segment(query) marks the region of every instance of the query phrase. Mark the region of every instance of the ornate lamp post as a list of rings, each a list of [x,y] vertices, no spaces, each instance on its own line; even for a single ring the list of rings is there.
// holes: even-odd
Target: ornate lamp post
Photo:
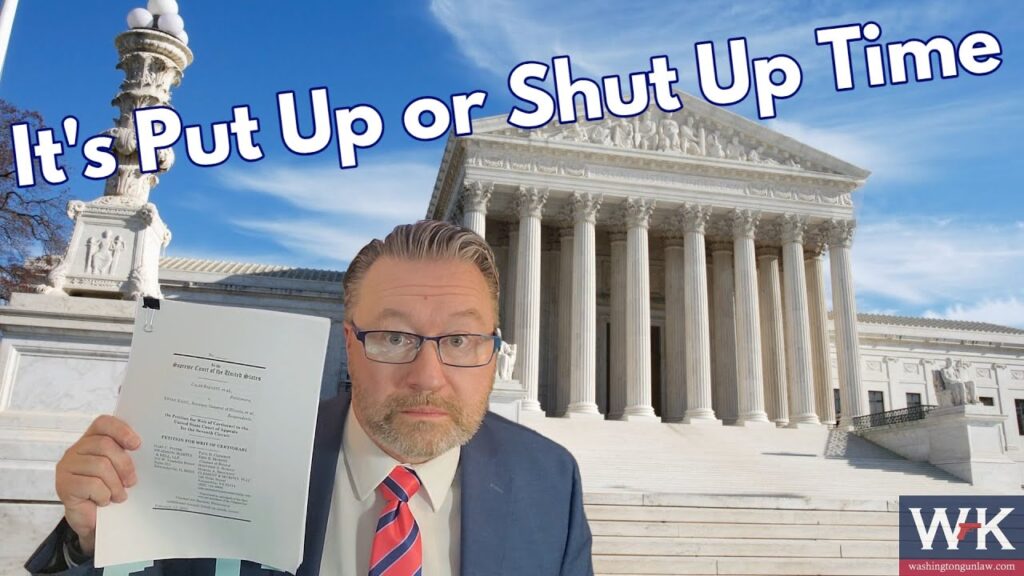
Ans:
[[[129,13],[128,21],[132,29],[117,36],[115,42],[120,58],[117,68],[124,72],[125,78],[111,104],[120,110],[114,127],[106,132],[114,138],[112,149],[118,160],[118,172],[106,181],[103,197],[87,202],[71,201],[67,213],[76,222],[65,256],[38,291],[49,294],[134,299],[144,296],[161,297],[158,276],[160,254],[170,241],[171,234],[148,195],[159,181],[157,174],[168,171],[175,161],[172,149],[160,150],[158,173],[142,173],[139,169],[133,111],[138,108],[170,105],[170,90],[180,83],[184,69],[193,61],[193,54],[187,46],[187,37],[175,0],[154,0],[149,3],[149,10],[138,8]]]

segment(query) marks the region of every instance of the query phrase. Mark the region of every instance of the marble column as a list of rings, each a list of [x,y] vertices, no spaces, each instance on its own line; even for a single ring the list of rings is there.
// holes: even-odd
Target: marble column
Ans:
[[[609,234],[611,254],[610,264],[611,272],[610,293],[611,300],[610,309],[609,386],[608,419],[619,419],[623,416],[626,404],[627,360],[626,327],[627,287],[627,265],[626,254],[627,234],[621,230],[614,230]]]
[[[492,249],[499,274],[500,293],[499,312],[499,324],[503,339],[511,341],[508,337],[512,322],[506,311],[506,303],[508,299],[508,283],[509,239],[508,223],[500,222],[492,222],[492,233],[494,240],[492,244]]]
[[[851,427],[853,418],[869,412],[867,395],[862,385],[856,305],[850,253],[855,225],[855,221],[844,221],[832,220],[829,226],[829,246],[837,359],[841,406],[841,427],[846,428]]]
[[[682,222],[684,233],[684,264],[685,324],[687,391],[687,410],[683,421],[689,423],[721,423],[716,419],[712,405],[710,341],[707,276],[707,266],[705,252],[705,231],[710,215],[710,207],[688,204],[682,208]]]
[[[711,304],[713,355],[712,354],[713,385],[717,392],[714,407],[716,415],[725,423],[734,423],[737,419],[737,373],[736,350],[735,299],[735,283],[733,265],[733,243],[716,241],[711,244],[712,278],[711,283],[714,293]]]
[[[811,350],[810,323],[804,261],[803,239],[806,228],[806,217],[787,213],[782,220],[785,331],[786,363],[790,396],[790,427],[809,425],[820,425],[816,410]]]
[[[1016,451],[1021,450],[1021,436],[1017,429],[1015,398],[1009,387],[1010,377],[1007,364],[995,363],[992,368],[999,401],[997,404],[1000,408],[1000,413],[1007,416],[1002,425],[1003,429],[1003,437],[1006,443],[1006,451]],[[1016,455],[1010,454],[1010,458],[1014,460]]]
[[[901,394],[901,398],[896,396],[902,392],[899,379],[902,368],[902,362],[899,357],[887,356],[882,357],[882,363],[885,367],[885,373],[887,381],[887,389],[885,393],[889,400],[890,404],[890,409],[907,408],[905,393]]]
[[[482,237],[485,237],[487,206],[493,190],[493,183],[484,184],[478,181],[473,181],[464,185],[463,194],[463,227],[472,230]]]
[[[788,399],[786,385],[786,380],[784,337],[779,258],[779,249],[775,247],[762,247],[756,249],[760,304],[760,317],[763,349],[762,360],[766,411],[770,420],[780,427],[789,423]]]
[[[546,229],[542,226],[541,303],[541,332],[539,392],[543,409],[548,416],[557,416],[563,414],[568,400],[568,384],[563,388],[566,393],[562,395],[562,383],[558,381],[557,348],[551,344],[557,342],[559,305],[558,299],[560,290],[560,242],[557,229]]]
[[[596,403],[596,318],[597,314],[596,301],[596,260],[595,227],[596,216],[601,204],[601,198],[588,193],[574,193],[571,202],[574,226],[574,246],[572,270],[573,293],[572,306],[572,352],[570,400],[566,417],[602,418]]]
[[[559,229],[560,253],[560,260],[559,293],[557,354],[558,360],[558,384],[560,401],[555,413],[561,416],[566,411],[568,402],[571,375],[572,353],[572,344],[573,278],[571,271],[573,267],[573,248],[574,240],[572,227],[566,226]],[[564,398],[565,403],[560,402]]]
[[[685,339],[684,246],[681,227],[674,227],[665,238],[664,250],[665,268],[665,326],[666,402],[663,418],[665,422],[678,422],[684,418],[686,407],[686,386]]]
[[[934,387],[931,378],[934,371],[937,368],[935,360],[923,359],[918,363],[925,376],[925,382],[923,402],[926,405],[937,405],[938,401],[936,397]],[[840,391],[840,404],[843,402],[842,391]],[[840,412],[844,409],[842,405],[840,405]]]
[[[516,343],[516,305],[518,285],[517,274],[519,251],[519,225],[518,220],[514,223],[509,224],[509,245],[505,283],[504,309],[506,315],[503,322],[507,327],[503,335],[505,340],[511,343]],[[518,219],[518,209],[515,215]]]
[[[538,396],[540,332],[540,307],[541,219],[542,210],[548,196],[547,190],[521,186],[516,194],[516,206],[520,217],[519,228],[519,253],[516,277],[515,333],[517,341],[515,376],[527,393],[521,405],[521,411],[528,414],[542,414]]]
[[[759,425],[770,425],[764,406],[764,384],[762,360],[761,331],[759,312],[758,283],[754,239],[759,220],[759,213],[748,210],[735,210],[732,215],[732,229],[734,237],[735,299],[735,319],[738,413],[737,424],[746,426]]]
[[[830,365],[830,346],[823,266],[823,243],[819,233],[814,235],[805,245],[804,259],[810,319],[812,354],[812,362],[817,414],[822,423],[834,424],[836,419]]]
[[[629,198],[626,203],[627,247],[626,310],[627,374],[626,405],[623,418],[627,420],[646,420],[657,421],[651,401],[651,341],[648,227],[655,205],[653,200],[638,198]]]

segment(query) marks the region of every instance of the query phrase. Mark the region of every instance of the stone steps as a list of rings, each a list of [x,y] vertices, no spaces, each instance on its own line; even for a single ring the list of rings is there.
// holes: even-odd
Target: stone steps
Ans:
[[[824,427],[798,429],[716,426],[597,420],[588,421],[559,418],[525,418],[522,422],[567,447],[579,462],[585,491],[693,494],[735,494],[872,500],[879,501],[893,500],[901,494],[968,494],[987,493],[927,463],[912,462],[854,435]]]
[[[898,560],[859,559],[819,559],[797,558],[780,559],[708,558],[683,558],[668,556],[616,556],[595,558],[594,569],[597,576],[630,574],[635,575],[747,575],[751,576],[778,575],[794,576],[803,575],[855,576],[890,576],[898,573]]]
[[[880,532],[877,526],[803,524],[795,525],[773,525],[769,536],[765,535],[764,526],[759,524],[732,523],[718,524],[698,524],[682,522],[644,522],[591,520],[590,525],[592,532],[595,536],[620,536],[662,538],[732,538],[753,539],[768,538],[793,539],[814,539],[821,536],[822,532],[827,532],[831,540],[841,541],[852,540],[876,540]]]
[[[580,464],[587,515],[594,536],[593,553],[595,572],[600,575],[674,574],[771,576],[817,574],[840,575],[889,575],[898,573],[898,496],[906,494],[984,494],[992,491],[980,490],[929,464],[909,461],[854,435],[824,427],[790,429],[540,418],[522,422],[567,447]]]
[[[601,555],[690,556],[713,557],[749,557],[762,558],[773,557],[838,558],[847,557],[870,558],[889,558],[898,556],[898,542],[890,542],[881,540],[842,542],[832,540],[771,538],[767,535],[775,532],[775,527],[762,527],[762,537],[757,539],[717,538],[694,537],[690,538],[664,538],[607,536],[594,538],[594,549]],[[822,533],[827,532],[827,528],[821,528]]]
[[[888,575],[898,572],[898,507],[895,501],[792,498],[764,496],[624,493],[586,493],[585,506],[593,537],[593,554],[595,573],[601,575],[639,574],[694,575],[801,575],[805,574]]]
[[[765,524],[851,524],[891,527],[899,525],[897,515],[889,512],[838,511],[824,510],[774,510],[750,508],[714,508],[655,506],[618,506],[592,505],[587,507],[588,519],[601,520],[652,522],[724,523]]]

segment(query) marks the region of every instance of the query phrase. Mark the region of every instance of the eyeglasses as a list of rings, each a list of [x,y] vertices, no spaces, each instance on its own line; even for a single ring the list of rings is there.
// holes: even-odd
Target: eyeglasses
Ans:
[[[362,331],[352,322],[352,326],[355,330],[356,338],[362,343],[367,360],[390,364],[405,364],[414,362],[424,341],[435,341],[440,362],[453,367],[479,367],[488,364],[501,345],[500,331],[490,335],[480,334],[451,334],[440,336],[424,336],[407,332],[378,330]]]

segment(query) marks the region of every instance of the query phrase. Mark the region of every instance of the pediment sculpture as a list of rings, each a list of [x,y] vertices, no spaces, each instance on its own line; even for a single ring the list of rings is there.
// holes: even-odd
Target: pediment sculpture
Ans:
[[[615,148],[662,152],[684,156],[715,158],[772,166],[830,172],[822,166],[810,165],[808,161],[774,145],[757,139],[741,130],[698,115],[685,109],[679,112],[667,113],[659,109],[654,109],[632,118],[609,117],[594,121],[581,120],[567,124],[552,123],[539,129],[517,132],[528,137],[559,141],[594,144]]]

